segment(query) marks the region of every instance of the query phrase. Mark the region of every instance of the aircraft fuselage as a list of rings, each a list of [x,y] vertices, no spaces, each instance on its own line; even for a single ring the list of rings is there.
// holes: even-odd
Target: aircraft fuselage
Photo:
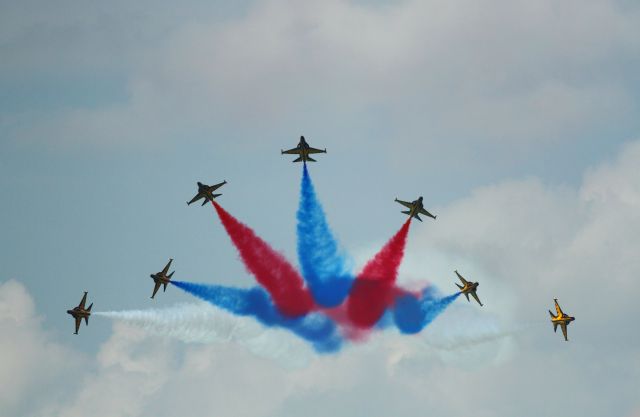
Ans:
[[[150,276],[154,281],[155,282],[163,284],[167,284],[170,282],[170,278],[166,275],[162,274],[151,274],[151,276]]]
[[[412,217],[419,213],[424,208],[423,205],[423,199],[421,196],[419,199],[415,200],[412,202],[412,206],[410,214],[410,217]]]
[[[197,194],[186,204],[189,205],[201,199],[205,199],[202,205],[204,206],[208,201],[213,202],[215,198],[223,194],[214,194],[214,191],[227,183],[226,180],[221,183],[210,186],[197,181],[198,190]]]
[[[297,146],[296,149],[297,149],[300,156],[303,160],[303,161],[307,161],[309,157],[309,151],[310,147],[303,138],[300,142]]]
[[[166,291],[167,285],[172,281],[170,281],[175,271],[170,273],[169,272],[173,259],[171,258],[162,271],[155,273],[149,275],[153,280],[155,284],[151,297],[153,299],[162,285],[164,291]]]
[[[294,154],[300,156],[292,162],[315,162],[315,160],[309,155],[317,153],[326,153],[326,149],[322,150],[313,148],[308,144],[302,135],[298,144],[294,148],[287,150],[281,150],[281,154]]]
[[[93,304],[92,302],[88,307],[85,307],[86,300],[88,292],[85,291],[79,305],[70,310],[67,310],[67,313],[71,315],[75,320],[75,333],[73,334],[77,334],[82,320],[83,318],[88,326],[88,319],[91,314],[91,311]]]
[[[477,282],[468,282],[462,286],[459,286],[460,290],[461,293],[465,295],[468,298],[469,293],[470,294],[475,296],[473,297],[477,297],[476,292],[479,285],[479,283]],[[479,301],[477,302],[481,305],[482,305]]]
[[[471,295],[475,299],[480,306],[484,306],[483,305],[478,296],[477,291],[479,284],[478,282],[474,282],[468,281],[458,273],[457,269],[455,272],[460,280],[462,285],[456,283],[456,285],[459,289],[461,294],[465,295],[466,299],[470,302],[469,295]]]
[[[549,312],[552,324],[553,324],[554,332],[557,331],[557,327],[560,326],[564,337],[565,341],[568,341],[567,328],[570,323],[575,320],[575,317],[570,316],[564,313],[560,307],[557,299],[554,299],[555,304],[556,314],[553,314],[550,309]]]
[[[479,285],[479,283],[477,282],[468,282],[468,283],[464,285],[464,286],[461,290],[461,292],[466,293],[468,292],[475,291]]]
[[[75,308],[71,310],[67,310],[67,313],[71,315],[75,318],[79,318],[78,317],[82,318],[90,316],[92,314],[87,310]]]
[[[552,321],[550,322],[559,324],[563,323],[568,324],[576,319],[573,317],[566,315],[564,315],[560,317],[555,317],[550,320]]]

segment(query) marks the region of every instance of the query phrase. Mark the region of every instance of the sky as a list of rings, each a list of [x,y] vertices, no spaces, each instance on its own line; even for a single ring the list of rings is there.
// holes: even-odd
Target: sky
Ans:
[[[0,317],[0,415],[5,416],[316,416],[456,416],[472,412],[478,416],[640,416],[640,338],[637,334],[640,258],[640,6],[637,2],[604,0],[476,1],[289,1],[81,2],[0,1]],[[246,287],[254,284],[212,210],[184,204],[196,193],[196,181],[211,183],[227,180],[220,203],[295,262],[295,223],[301,167],[279,153],[294,146],[300,135],[329,152],[309,169],[332,228],[358,269],[404,222],[394,198],[411,200],[421,195],[438,220],[412,226],[399,279],[401,283],[431,282],[445,292],[454,291],[454,268],[480,282],[481,309],[460,298],[419,336],[407,337],[389,332],[330,356],[307,352],[287,333],[267,330],[250,346],[231,340],[197,344],[161,337],[133,325],[97,317],[75,337],[67,309],[77,304],[84,290],[99,310],[165,308],[194,299],[172,287],[152,301],[150,276],[173,257],[177,279]],[[547,321],[555,297],[575,319],[566,344]],[[278,355],[259,350],[270,345]]]

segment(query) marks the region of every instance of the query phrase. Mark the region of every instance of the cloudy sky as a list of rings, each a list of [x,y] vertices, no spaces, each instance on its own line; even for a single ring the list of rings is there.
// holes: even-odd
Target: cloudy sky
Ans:
[[[640,287],[640,6],[628,0],[566,0],[286,1],[87,2],[27,0],[19,2],[0,1],[0,267],[0,415],[12,417],[291,416],[542,416],[560,415],[640,417],[640,343],[637,296]],[[149,273],[158,271],[171,256],[180,279],[243,286],[253,284],[212,210],[184,205],[195,192],[195,182],[227,181],[220,203],[293,260],[300,169],[278,152],[295,144],[302,133],[312,144],[329,150],[311,172],[333,229],[359,267],[404,221],[392,199],[421,196],[439,219],[412,226],[400,280],[406,284],[430,281],[446,292],[453,291],[454,268],[481,282],[482,309],[460,299],[422,334],[411,338],[390,333],[324,358],[308,353],[295,367],[234,341],[194,344],[159,337],[135,326],[98,317],[76,337],[66,311],[88,290],[97,310],[163,308],[193,300],[175,288],[151,301]],[[555,296],[576,320],[570,327],[569,344],[552,332],[547,313]],[[263,339],[301,352],[290,336],[273,331]]]

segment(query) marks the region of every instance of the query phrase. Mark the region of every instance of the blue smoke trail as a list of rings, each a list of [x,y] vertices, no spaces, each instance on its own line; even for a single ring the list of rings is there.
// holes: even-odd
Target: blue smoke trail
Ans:
[[[325,307],[334,307],[340,305],[348,295],[352,285],[353,279],[348,259],[339,247],[327,223],[325,215],[321,205],[317,198],[313,185],[306,166],[304,164],[301,186],[301,193],[299,206],[297,214],[297,246],[298,256],[304,278],[308,283],[316,303]]]
[[[252,316],[265,326],[285,328],[312,344],[315,350],[320,353],[333,353],[340,349],[343,341],[334,322],[323,314],[317,313],[311,314],[298,318],[288,318],[279,313],[267,292],[260,287],[256,287],[248,289],[236,288],[214,285],[199,284],[179,281],[171,281],[172,284],[191,294],[227,311],[240,316]]]
[[[415,334],[420,332],[450,305],[461,293],[459,292],[449,296],[443,297],[439,297],[433,287],[429,287],[424,290],[421,299],[409,294],[398,297],[393,308],[393,316],[395,324],[402,333],[409,334]]]

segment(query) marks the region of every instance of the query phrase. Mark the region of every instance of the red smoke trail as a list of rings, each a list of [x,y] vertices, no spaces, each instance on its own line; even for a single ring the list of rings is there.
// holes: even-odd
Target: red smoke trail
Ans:
[[[340,331],[342,335],[345,339],[355,343],[365,342],[368,338],[372,331],[370,328],[364,328],[356,326],[349,317],[345,303],[344,303],[337,307],[327,308],[321,308],[320,311],[339,325]]]
[[[310,292],[305,288],[303,279],[293,266],[279,253],[272,248],[263,240],[256,235],[253,230],[241,223],[215,202],[212,202],[222,223],[231,239],[238,250],[241,258],[247,269],[254,275],[256,279],[270,294],[279,311],[286,316],[295,317],[307,314],[314,308],[314,303]]]
[[[398,270],[404,254],[404,250],[411,219],[408,219],[401,228],[372,259],[365,266],[363,270],[356,278],[347,301],[347,310],[350,321],[357,326],[364,328],[370,328],[378,321],[388,306],[393,302],[395,290],[395,282]]]

